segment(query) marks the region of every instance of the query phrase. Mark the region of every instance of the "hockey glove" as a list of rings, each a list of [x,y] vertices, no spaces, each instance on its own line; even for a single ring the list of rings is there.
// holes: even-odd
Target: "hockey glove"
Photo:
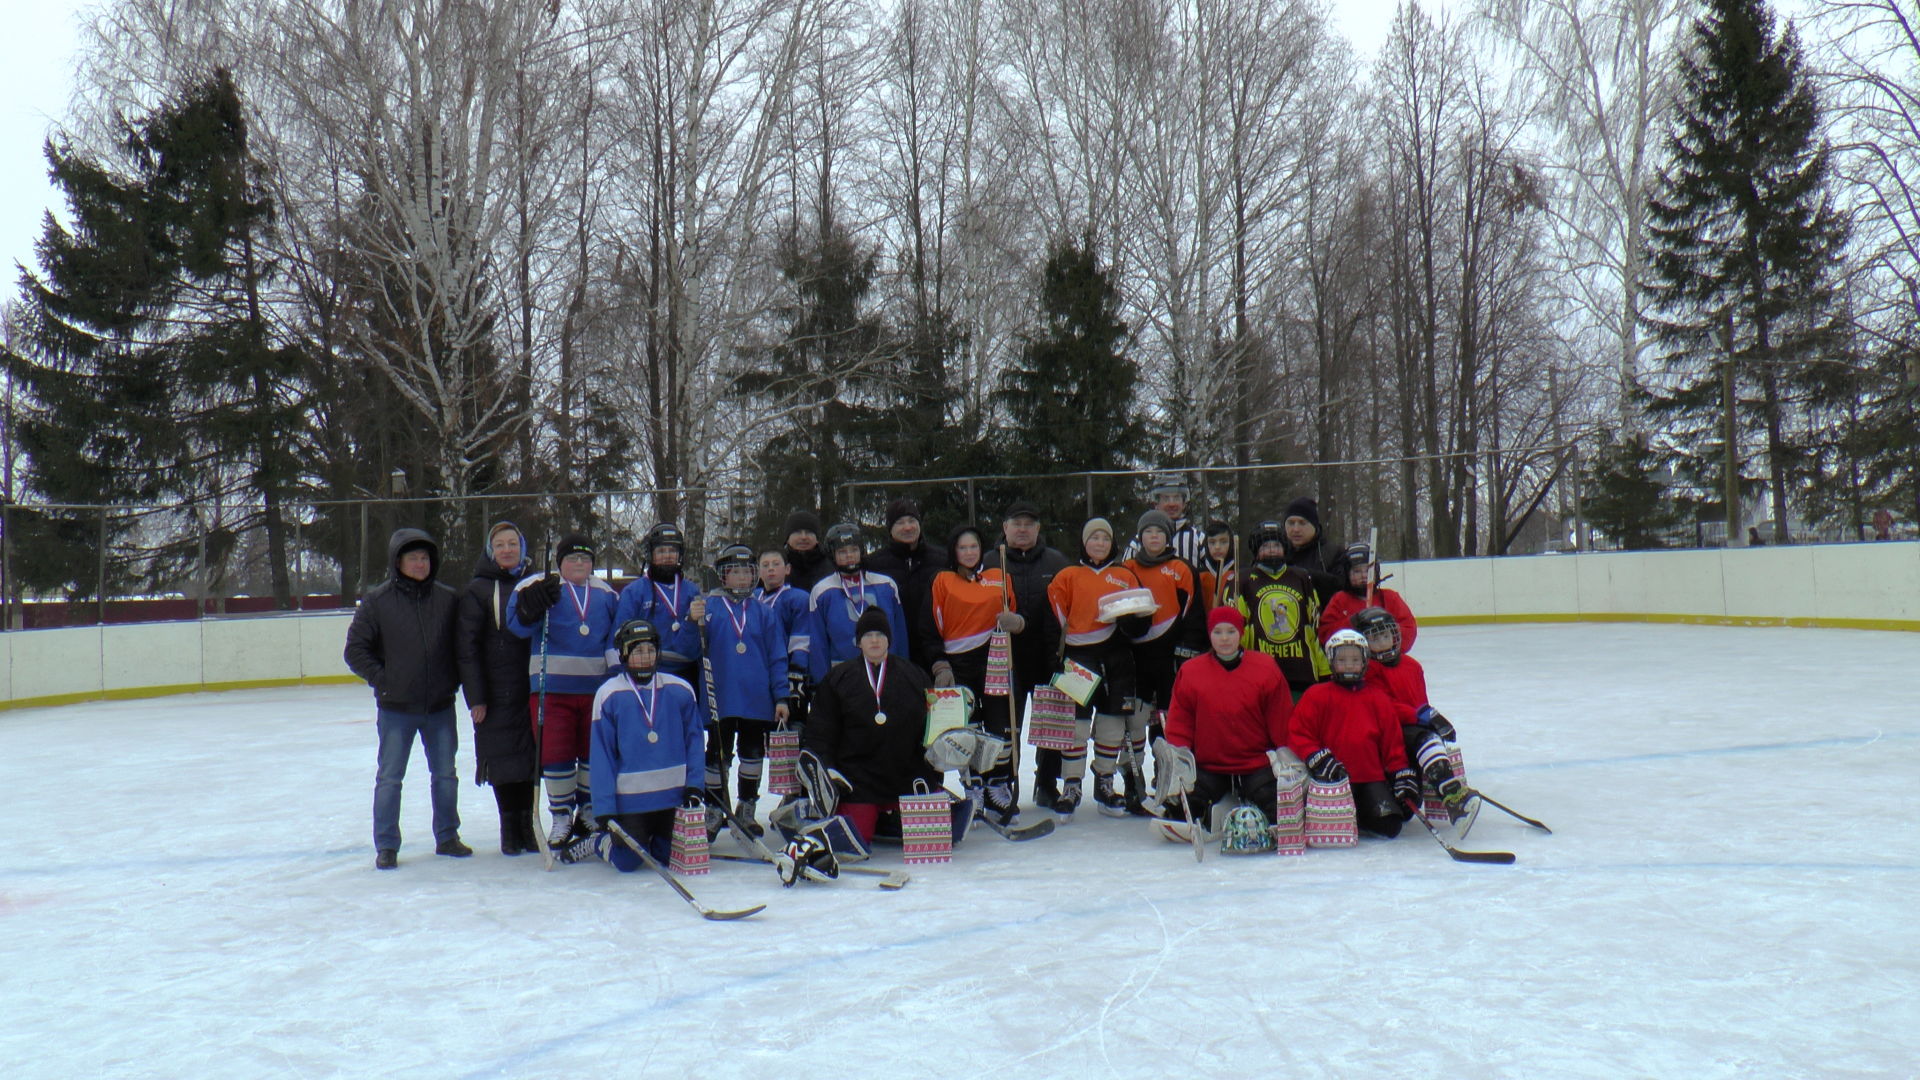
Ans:
[[[1024,629],[1026,624],[1024,617],[1014,612],[1008,611],[998,614],[996,621],[996,628],[1010,634],[1020,634]]]
[[[1122,616],[1115,620],[1115,627],[1129,638],[1136,639],[1148,632],[1153,627],[1152,616],[1143,614],[1136,614]]]
[[[1422,706],[1416,713],[1417,721],[1430,729],[1442,739],[1450,742],[1456,740],[1456,731],[1452,724],[1441,714],[1429,704]]]
[[[550,571],[540,582],[526,587],[519,592],[516,604],[518,616],[523,623],[532,624],[542,619],[560,599],[560,580],[557,574]]]
[[[956,683],[951,663],[945,660],[934,662],[931,670],[934,688],[951,688]]]
[[[1324,784],[1333,784],[1348,778],[1348,773],[1345,767],[1329,750],[1323,748],[1310,755],[1306,762],[1308,772],[1313,779]]]
[[[809,678],[806,670],[790,668],[788,674],[789,696],[796,703],[804,702],[808,699],[809,687]]]
[[[1392,776],[1392,786],[1396,801],[1409,808],[1410,812],[1417,811],[1420,798],[1420,780],[1412,769],[1401,769]]]

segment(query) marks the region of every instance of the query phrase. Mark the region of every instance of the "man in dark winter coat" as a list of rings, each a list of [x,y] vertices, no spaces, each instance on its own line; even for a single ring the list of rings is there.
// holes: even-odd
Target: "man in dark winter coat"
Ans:
[[[885,613],[875,606],[862,613],[855,629],[861,655],[835,665],[817,685],[810,717],[803,729],[804,747],[815,755],[841,791],[838,810],[869,845],[881,812],[897,811],[900,796],[910,792],[915,779],[926,781],[930,789],[939,788],[942,776],[925,761],[923,741],[931,679],[920,667],[889,653],[893,628]]]
[[[463,695],[474,725],[476,782],[491,783],[499,812],[502,854],[511,856],[538,849],[531,816],[537,775],[536,748],[528,707],[530,693],[529,662],[531,643],[507,629],[507,617],[514,588],[531,570],[523,534],[512,522],[502,521],[490,528],[487,550],[475,565],[473,577],[460,597],[456,645]]]
[[[809,593],[815,583],[832,572],[833,567],[821,545],[824,530],[817,514],[807,510],[799,510],[789,515],[784,525],[785,551],[789,565],[788,584],[800,590],[802,595]]]
[[[911,639],[913,628],[921,626],[928,603],[934,578],[947,567],[948,556],[946,548],[924,540],[919,503],[905,496],[890,501],[886,509],[886,526],[891,540],[887,546],[866,556],[866,569],[892,578],[898,588]],[[924,669],[931,668],[932,657],[926,656],[918,640],[913,640],[908,653],[911,659]]]
[[[1293,500],[1287,507],[1282,521],[1286,538],[1283,562],[1289,566],[1297,566],[1314,576],[1316,587],[1326,586],[1322,601],[1345,584],[1348,571],[1348,561],[1343,549],[1333,545],[1324,537],[1316,500],[1303,496]]]
[[[1056,574],[1072,565],[1070,558],[1042,542],[1039,510],[1030,500],[1016,500],[1009,508],[1002,523],[1007,555],[1004,568],[998,550],[988,553],[983,561],[986,569],[1004,569],[1015,597],[1014,614],[1009,620],[1018,624],[1011,632],[1013,679],[1011,705],[1014,722],[1013,738],[1020,738],[1018,727],[1027,695],[1059,670],[1061,631],[1047,592]],[[1058,755],[1037,755],[1035,799],[1048,806],[1058,799]]]
[[[398,822],[403,781],[416,733],[422,740],[430,771],[436,854],[463,857],[473,853],[458,837],[456,755],[458,738],[452,700],[459,685],[455,646],[458,593],[436,579],[439,547],[423,530],[399,529],[389,542],[389,579],[362,598],[348,631],[344,654],[348,667],[374,689],[377,706],[378,755],[373,808],[377,869],[395,869],[401,838]]]

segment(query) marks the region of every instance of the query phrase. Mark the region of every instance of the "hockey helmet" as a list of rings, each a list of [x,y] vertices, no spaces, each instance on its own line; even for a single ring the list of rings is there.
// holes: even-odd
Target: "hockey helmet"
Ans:
[[[1378,606],[1362,609],[1352,616],[1350,622],[1352,628],[1364,637],[1373,658],[1390,666],[1397,663],[1400,657],[1401,637],[1398,623],[1389,612]]]
[[[1357,686],[1363,682],[1369,655],[1367,639],[1358,632],[1351,629],[1342,629],[1334,633],[1328,640],[1325,650],[1335,683],[1345,686]]]
[[[661,547],[671,547],[684,556],[686,542],[684,534],[675,523],[661,522],[650,528],[643,538],[642,549],[650,561],[655,549]]]
[[[858,525],[850,522],[840,522],[827,529],[822,546],[830,555],[844,548],[851,547],[864,551],[862,532]]]
[[[1185,474],[1175,471],[1167,471],[1154,474],[1151,478],[1147,493],[1149,499],[1157,501],[1162,497],[1176,495],[1184,501],[1190,497],[1190,488]]]
[[[737,543],[724,546],[715,559],[714,568],[720,577],[722,588],[737,595],[744,595],[751,592],[751,576],[747,586],[740,588],[729,588],[726,581],[728,570],[737,568],[747,570],[750,574],[756,570],[756,560],[753,550],[746,545]]]
[[[621,625],[615,632],[615,647],[621,663],[625,664],[632,649],[641,643],[650,643],[658,649],[660,642],[660,636],[652,623],[644,619],[631,619]]]
[[[1280,522],[1270,519],[1259,522],[1250,533],[1249,539],[1251,549],[1257,561],[1261,545],[1268,543],[1279,543],[1284,551],[1288,542],[1284,527]]]

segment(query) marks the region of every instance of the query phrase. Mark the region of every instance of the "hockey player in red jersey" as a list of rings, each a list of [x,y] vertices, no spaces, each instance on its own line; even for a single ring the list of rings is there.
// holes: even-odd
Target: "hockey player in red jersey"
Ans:
[[[1309,687],[1291,712],[1290,746],[1316,780],[1327,784],[1350,778],[1359,827],[1384,837],[1396,837],[1420,795],[1419,779],[1407,763],[1400,727],[1401,711],[1383,689],[1367,678],[1369,661],[1366,639],[1354,630],[1337,631],[1326,645],[1332,679]]]
[[[1320,615],[1318,633],[1322,646],[1337,630],[1351,628],[1353,616],[1366,607],[1378,607],[1387,611],[1398,624],[1400,640],[1399,650],[1403,653],[1411,648],[1419,630],[1414,616],[1398,592],[1381,586],[1377,577],[1379,569],[1372,546],[1364,542],[1355,542],[1347,547],[1345,557],[1349,564],[1346,586],[1329,597]]]
[[[1457,809],[1466,794],[1466,787],[1454,772],[1446,744],[1455,740],[1455,730],[1449,721],[1431,705],[1421,663],[1401,651],[1399,621],[1384,608],[1372,607],[1361,610],[1352,617],[1352,630],[1365,637],[1370,656],[1367,679],[1384,690],[1398,708],[1406,758],[1451,807]]]

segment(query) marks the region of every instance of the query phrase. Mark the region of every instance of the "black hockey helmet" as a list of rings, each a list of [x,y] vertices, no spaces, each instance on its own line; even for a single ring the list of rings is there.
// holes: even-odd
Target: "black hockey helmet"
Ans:
[[[1389,666],[1397,663],[1400,657],[1401,637],[1398,623],[1389,612],[1377,605],[1363,609],[1352,616],[1350,622],[1352,629],[1364,637],[1373,658]]]
[[[715,559],[714,566],[716,573],[720,576],[722,589],[726,589],[726,572],[731,568],[740,567],[754,572],[757,567],[757,562],[753,549],[746,545],[735,543],[724,546]],[[743,595],[751,591],[751,584],[745,590],[729,590]]]
[[[660,636],[652,623],[644,619],[631,619],[621,625],[615,632],[615,645],[621,664],[625,664],[632,649],[640,643],[652,643],[657,650],[660,644]]]
[[[1344,554],[1350,565],[1356,567],[1370,565],[1375,561],[1372,547],[1366,541],[1355,541],[1347,545]]]
[[[1250,552],[1256,561],[1262,544],[1272,542],[1281,543],[1283,551],[1288,543],[1284,527],[1280,522],[1271,519],[1258,522],[1249,535]]]
[[[841,548],[850,547],[861,548],[864,554],[864,545],[861,527],[856,524],[848,522],[840,522],[829,528],[824,536],[822,546],[830,556]]]
[[[642,550],[650,561],[655,548],[664,546],[673,548],[684,557],[686,542],[684,534],[673,522],[660,522],[649,529],[642,540]]]

